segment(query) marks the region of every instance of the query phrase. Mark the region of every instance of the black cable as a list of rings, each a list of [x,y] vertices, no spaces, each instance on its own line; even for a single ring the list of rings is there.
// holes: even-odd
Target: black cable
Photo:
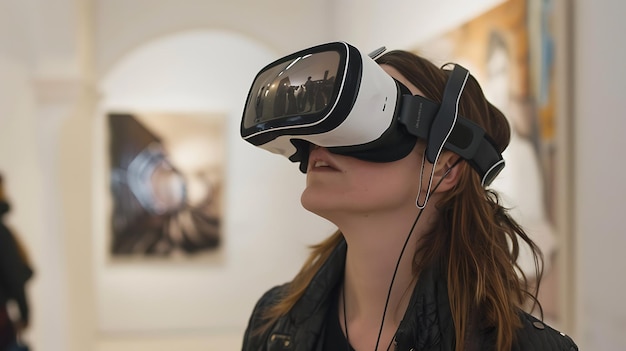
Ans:
[[[387,295],[379,332],[377,338],[377,342],[374,351],[377,351],[384,326],[384,321],[389,302],[392,289],[402,257],[410,239],[414,229],[418,221],[421,216],[426,205],[426,203],[419,211],[413,223],[404,243],[393,273],[392,278]],[[342,296],[344,324],[346,335],[347,351],[351,350],[349,339],[349,335],[347,323],[346,305],[345,296],[345,283],[342,292]],[[434,192],[449,173],[463,159],[459,158],[445,173],[440,179],[430,193],[429,196]],[[395,338],[395,334],[390,343],[386,350],[388,351]]]
[[[409,240],[416,225],[423,212],[423,207],[419,212],[414,221],[405,241],[395,267],[394,271],[387,295],[380,328],[378,333],[377,342],[374,351],[377,351],[379,344],[384,324],[384,320],[388,306],[389,301],[392,288],[402,256],[408,244]],[[345,283],[342,292],[344,320],[344,326],[346,334],[347,350],[350,351],[351,349],[349,339],[349,335],[347,323],[346,309],[345,292]],[[387,349],[388,351],[395,338],[395,335],[391,340],[389,345]],[[433,191],[438,187],[441,182],[440,180]]]
[[[380,328],[378,333],[377,342],[374,351],[377,351],[379,344],[384,324],[384,320],[388,306],[393,285],[402,257],[407,246],[410,238],[417,223],[422,214],[426,204],[424,204],[424,207],[420,210],[415,219],[405,241],[400,254],[396,265],[394,271],[387,295]],[[449,173],[461,160],[460,157],[445,173],[440,179],[435,186],[431,191],[429,195],[434,192]],[[346,331],[346,338],[347,336],[347,324],[345,325]],[[395,335],[392,339],[392,343],[395,338]],[[344,307],[345,309],[345,302]],[[345,319],[345,312],[344,317]]]
[[[408,244],[410,238],[417,223],[423,212],[423,207],[419,212],[408,234],[403,246],[396,265],[394,271],[387,295],[380,328],[378,334],[377,341],[374,351],[378,350],[378,348],[384,324],[384,321],[389,302],[393,284],[398,270],[401,259]],[[395,337],[392,338],[392,342]]]

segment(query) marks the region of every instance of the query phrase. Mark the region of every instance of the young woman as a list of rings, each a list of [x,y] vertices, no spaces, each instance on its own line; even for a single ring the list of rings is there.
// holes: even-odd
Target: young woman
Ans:
[[[530,245],[540,263],[541,254],[523,230],[499,203],[497,195],[484,186],[484,180],[465,158],[445,148],[441,149],[433,163],[426,159],[427,149],[433,147],[426,138],[414,138],[409,151],[396,160],[385,162],[371,161],[361,152],[357,157],[309,142],[306,166],[307,182],[300,201],[306,209],[329,220],[339,228],[337,232],[313,248],[311,255],[295,278],[290,283],[270,289],[257,303],[244,336],[243,350],[311,350],[407,350],[578,350],[572,340],[523,311],[523,306],[533,292],[515,264],[520,245]],[[391,51],[375,59],[381,68],[413,94],[441,103],[452,73],[448,67],[438,68],[425,59],[405,51]],[[509,143],[510,131],[506,117],[486,100],[479,85],[472,76],[467,76],[454,112],[483,128],[490,143],[501,153]],[[359,117],[368,124],[368,114]]]

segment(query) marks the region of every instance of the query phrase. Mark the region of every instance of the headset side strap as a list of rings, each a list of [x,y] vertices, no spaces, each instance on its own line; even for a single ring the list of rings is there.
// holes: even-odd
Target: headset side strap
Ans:
[[[468,71],[460,65],[455,65],[450,77],[446,84],[440,109],[435,117],[431,126],[428,138],[428,145],[426,151],[428,162],[435,163],[455,124],[457,119],[459,107],[459,101],[469,75]]]

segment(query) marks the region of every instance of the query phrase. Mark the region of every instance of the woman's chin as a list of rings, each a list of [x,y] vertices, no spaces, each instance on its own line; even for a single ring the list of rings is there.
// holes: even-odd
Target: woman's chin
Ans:
[[[320,216],[326,218],[328,214],[340,209],[340,206],[336,198],[330,194],[323,195],[318,192],[308,191],[305,189],[301,196],[301,203],[304,208],[310,212]]]
[[[321,210],[322,210],[329,205],[324,203],[324,199],[318,198],[320,197],[315,195],[311,194],[305,190],[301,196],[301,203],[304,208],[309,211],[316,214]]]

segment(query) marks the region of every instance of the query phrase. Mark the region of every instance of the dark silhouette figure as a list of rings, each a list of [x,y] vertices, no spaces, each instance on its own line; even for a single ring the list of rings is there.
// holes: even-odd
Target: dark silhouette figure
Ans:
[[[293,115],[297,113],[298,111],[297,104],[297,100],[295,94],[296,86],[289,86],[287,93],[287,114],[289,115]]]
[[[305,89],[305,103],[308,103],[308,109],[304,112],[307,112],[313,110],[314,106],[316,90],[316,85],[314,81],[312,81],[312,77],[309,76],[307,80],[304,85]]]
[[[2,174],[0,177],[0,350],[7,350],[11,345],[15,345],[19,334],[28,327],[29,317],[29,306],[25,290],[25,286],[27,282],[32,276],[33,272],[29,265],[27,256],[23,247],[11,230],[3,223],[3,217],[11,209],[4,195]],[[20,312],[19,319],[15,320],[10,319],[6,306],[9,301],[16,302]]]

